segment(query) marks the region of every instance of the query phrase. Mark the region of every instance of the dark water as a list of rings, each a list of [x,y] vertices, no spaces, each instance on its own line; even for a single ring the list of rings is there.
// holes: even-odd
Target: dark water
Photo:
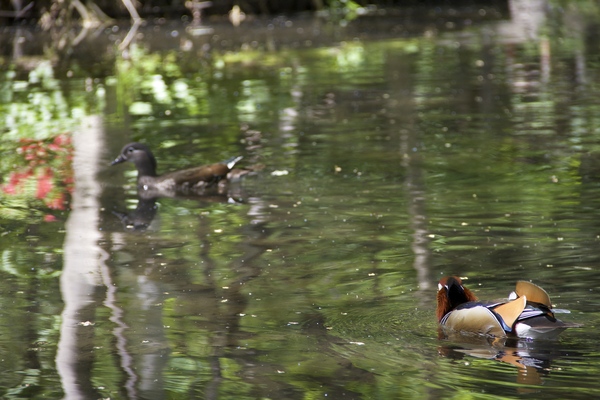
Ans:
[[[166,24],[142,26],[126,51],[112,45],[125,37],[125,30],[109,27],[61,47],[49,46],[43,56],[33,31],[6,29],[2,82],[2,212],[0,308],[0,389],[5,398],[335,398],[588,398],[600,395],[598,346],[595,331],[599,319],[600,169],[599,100],[595,95],[599,71],[595,13],[571,7],[515,13],[489,9],[438,9],[427,12],[401,11],[352,21],[346,28],[313,20],[252,21],[236,29],[214,22],[201,30]],[[559,342],[470,343],[439,340],[434,310],[437,280],[450,274],[468,277],[466,284],[482,298],[505,297],[519,278],[542,284],[558,307],[571,310],[563,319],[586,324],[563,334]],[[138,199],[136,189],[133,165],[107,166],[124,144],[139,140],[153,148],[162,172],[244,155],[243,165],[264,165],[261,171],[231,186],[228,194],[185,198]],[[34,171],[28,183],[14,184],[14,171]],[[26,149],[22,137],[34,138],[47,153]],[[58,134],[66,132],[71,141],[51,146]],[[51,174],[54,186],[49,192],[45,183]]]

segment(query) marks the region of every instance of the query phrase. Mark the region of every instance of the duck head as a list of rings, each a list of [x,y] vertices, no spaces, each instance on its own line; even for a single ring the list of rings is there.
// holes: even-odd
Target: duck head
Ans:
[[[438,284],[437,305],[437,317],[440,322],[445,315],[460,305],[472,301],[477,301],[477,297],[468,289],[464,287],[460,278],[455,276],[448,277],[445,277],[440,280]]]
[[[114,165],[129,161],[135,164],[138,173],[138,178],[145,176],[156,176],[156,171],[157,163],[155,158],[150,149],[146,145],[135,142],[134,143],[130,143],[124,146],[120,154],[110,165]]]

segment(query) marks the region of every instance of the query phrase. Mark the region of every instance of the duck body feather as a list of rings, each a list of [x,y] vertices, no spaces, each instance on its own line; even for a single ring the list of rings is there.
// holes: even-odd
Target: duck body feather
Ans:
[[[152,188],[157,190],[170,191],[179,190],[183,191],[201,188],[211,186],[227,178],[232,166],[243,157],[234,157],[234,158],[218,163],[180,170],[156,176],[148,175],[142,176],[138,176],[138,186],[144,189],[148,189]]]
[[[477,302],[469,302],[461,305],[445,315],[440,322],[441,326],[445,329],[455,330],[459,326],[461,331],[467,332],[478,335],[505,336],[505,331],[501,320],[489,307]]]

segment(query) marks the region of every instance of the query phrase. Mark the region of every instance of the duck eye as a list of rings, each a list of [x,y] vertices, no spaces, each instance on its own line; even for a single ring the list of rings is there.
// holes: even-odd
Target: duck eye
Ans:
[[[127,152],[131,153],[134,152],[134,148],[133,147],[129,147],[127,150]]]

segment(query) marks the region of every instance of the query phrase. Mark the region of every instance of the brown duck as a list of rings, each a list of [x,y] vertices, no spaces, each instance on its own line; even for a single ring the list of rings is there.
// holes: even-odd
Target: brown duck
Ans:
[[[212,186],[227,178],[233,167],[243,157],[239,156],[233,157],[223,162],[195,167],[163,174],[158,176],[156,172],[157,164],[156,159],[151,151],[146,145],[134,142],[124,146],[120,154],[110,165],[114,165],[129,161],[135,164],[138,174],[137,180],[138,184],[138,189],[152,192],[163,193],[199,191]]]
[[[515,290],[509,297],[508,301],[490,302],[482,302],[468,289],[464,287],[460,278],[456,277],[446,277],[441,279],[438,285],[437,304],[437,317],[443,332],[455,332],[500,337],[553,338],[569,327],[578,327],[582,325],[561,321],[555,318],[554,313],[567,310],[553,310],[549,295],[544,289],[530,282],[518,281]]]

